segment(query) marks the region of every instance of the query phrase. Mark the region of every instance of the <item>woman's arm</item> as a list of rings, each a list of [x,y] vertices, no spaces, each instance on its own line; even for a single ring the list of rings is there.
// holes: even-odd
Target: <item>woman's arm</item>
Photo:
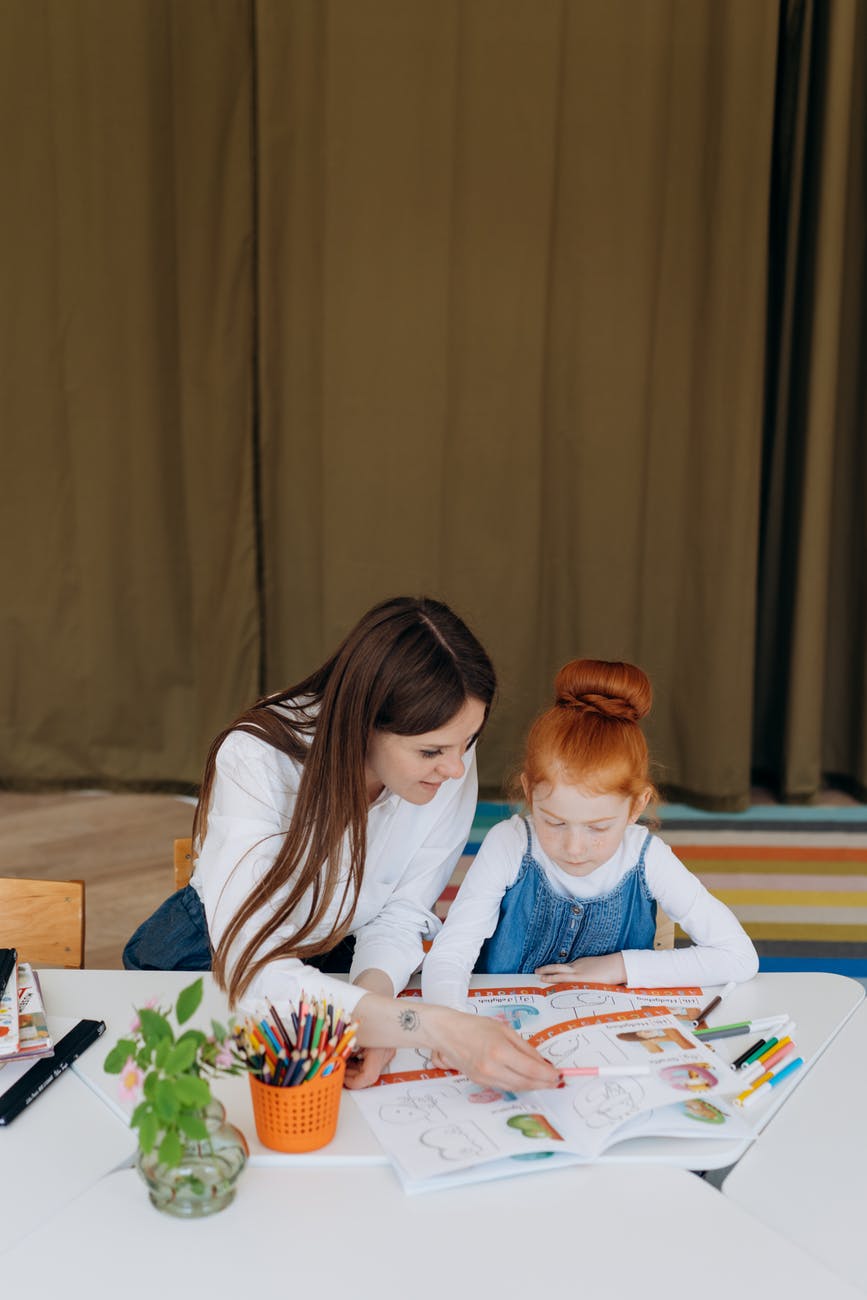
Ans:
[[[442,1059],[477,1083],[502,1089],[523,1090],[559,1086],[559,1072],[514,1031],[500,1021],[457,1011],[413,999],[391,1000],[372,993],[362,995],[354,1011],[359,1027],[357,1036],[360,1047],[422,1048],[439,1054]]]

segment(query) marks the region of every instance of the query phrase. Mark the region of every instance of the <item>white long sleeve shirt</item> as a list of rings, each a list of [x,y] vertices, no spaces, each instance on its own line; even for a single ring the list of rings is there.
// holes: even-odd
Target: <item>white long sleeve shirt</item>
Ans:
[[[416,806],[386,789],[369,809],[365,866],[352,928],[356,943],[350,978],[374,967],[388,974],[396,992],[402,989],[423,958],[422,939],[433,937],[442,925],[431,910],[451,875],[469,836],[477,800],[477,777],[474,747],[463,756],[464,776],[444,782],[429,804]],[[302,773],[302,766],[264,741],[244,732],[231,732],[218,751],[206,833],[190,884],[202,898],[212,944],[216,947],[233,916],[273,862],[289,827]],[[258,974],[244,997],[245,1004],[264,999],[297,1002],[302,989],[312,996],[333,996],[348,1014],[365,991],[294,959],[277,958]],[[340,878],[334,899],[314,936],[327,936],[333,929],[348,871],[348,846],[344,840]],[[269,914],[263,907],[247,924],[230,952],[229,967]],[[292,936],[309,913],[306,894],[297,921],[283,928],[274,944]]]
[[[661,908],[693,939],[693,947],[669,950],[629,950],[622,952],[629,985],[643,987],[693,986],[746,980],[757,974],[758,960],[753,944],[733,913],[693,876],[663,841],[653,836],[645,857],[645,877],[649,890]],[[423,999],[464,1010],[469,979],[483,943],[496,929],[502,897],[517,878],[528,840],[523,818],[516,816],[491,828],[470,867],[421,971]],[[533,830],[533,856],[558,894],[587,901],[610,892],[638,860],[647,829],[631,824],[615,856],[585,877],[571,876],[555,865],[542,849]]]

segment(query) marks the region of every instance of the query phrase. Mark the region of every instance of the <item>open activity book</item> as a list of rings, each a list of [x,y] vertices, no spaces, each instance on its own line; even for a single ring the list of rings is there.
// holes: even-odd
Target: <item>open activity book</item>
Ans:
[[[557,1066],[639,1067],[635,1074],[569,1077],[561,1089],[511,1093],[483,1087],[454,1072],[433,1068],[424,1052],[400,1051],[376,1087],[350,1094],[394,1164],[406,1191],[413,1192],[529,1172],[526,1162],[536,1162],[533,1168],[592,1161],[610,1146],[627,1138],[650,1136],[744,1138],[754,1135],[751,1125],[730,1099],[740,1087],[732,1067],[692,1033],[691,1023],[704,999],[701,988],[616,990],[607,986],[579,983],[553,987],[481,988],[470,991],[470,1008],[480,1015],[502,1017]]]

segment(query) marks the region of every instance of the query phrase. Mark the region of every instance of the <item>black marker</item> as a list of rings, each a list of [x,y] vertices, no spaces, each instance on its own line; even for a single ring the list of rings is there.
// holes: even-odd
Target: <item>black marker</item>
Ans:
[[[17,959],[17,951],[13,948],[0,948],[0,999],[4,995],[8,981],[15,967]]]
[[[756,1055],[766,1046],[767,1040],[761,1037],[732,1062],[733,1068],[738,1069],[742,1068]]]
[[[8,1125],[105,1032],[105,1021],[84,1019],[58,1041],[55,1047],[53,1056],[40,1060],[30,1067],[22,1077],[0,1096],[0,1126]]]

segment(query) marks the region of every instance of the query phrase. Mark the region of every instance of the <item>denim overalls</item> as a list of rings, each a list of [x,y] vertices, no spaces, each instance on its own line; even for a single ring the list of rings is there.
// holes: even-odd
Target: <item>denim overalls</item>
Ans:
[[[496,931],[484,944],[475,967],[476,972],[497,973],[525,973],[547,964],[564,964],[585,956],[602,955],[627,949],[652,949],[656,923],[656,902],[649,891],[645,878],[644,859],[652,836],[647,832],[637,861],[609,893],[585,901],[557,894],[533,856],[530,822],[525,818],[528,842],[516,880],[503,895]]]

